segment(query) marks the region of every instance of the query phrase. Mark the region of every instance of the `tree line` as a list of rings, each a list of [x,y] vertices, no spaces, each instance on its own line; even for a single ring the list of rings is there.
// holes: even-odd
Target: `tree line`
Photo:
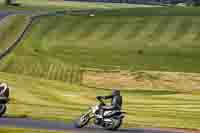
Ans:
[[[171,0],[172,4],[171,2],[172,6],[174,4],[178,4],[175,2],[177,2],[180,3],[178,2],[182,3],[182,2],[189,6],[200,6],[200,0]],[[5,0],[5,4],[8,5],[13,5],[15,6],[20,5],[16,3],[16,0]],[[123,0],[120,0],[120,2],[123,2]]]

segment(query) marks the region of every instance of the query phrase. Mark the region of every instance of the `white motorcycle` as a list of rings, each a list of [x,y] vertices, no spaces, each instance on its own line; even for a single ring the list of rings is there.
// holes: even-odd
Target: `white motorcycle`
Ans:
[[[5,113],[7,109],[6,103],[7,104],[9,100],[9,89],[6,83],[1,83],[0,86],[0,117],[5,114]]]
[[[103,106],[106,104],[103,101],[98,99],[100,102],[100,104],[95,106],[91,107],[88,112],[84,114],[76,121],[75,122],[75,127],[78,128],[82,128],[86,126],[90,121],[91,119],[95,120],[93,122],[94,124],[102,127],[107,130],[117,130],[121,125],[124,117],[125,112],[121,112],[120,110],[111,110],[103,111],[103,117],[101,114],[101,106]]]

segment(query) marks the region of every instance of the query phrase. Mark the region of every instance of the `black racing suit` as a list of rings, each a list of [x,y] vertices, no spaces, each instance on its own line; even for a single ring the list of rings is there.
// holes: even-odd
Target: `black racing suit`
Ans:
[[[111,105],[109,105],[101,106],[101,109],[106,110],[121,110],[122,104],[122,96],[118,95],[110,95],[108,96],[98,96],[97,99],[101,101],[103,99],[111,99]]]

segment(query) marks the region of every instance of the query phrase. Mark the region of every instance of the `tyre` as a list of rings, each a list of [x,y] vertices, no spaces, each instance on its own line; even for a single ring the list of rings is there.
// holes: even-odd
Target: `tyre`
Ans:
[[[76,128],[81,128],[85,126],[89,123],[90,119],[90,116],[88,115],[84,115],[86,114],[82,115],[78,120],[76,120],[74,124]]]
[[[118,119],[120,120],[117,120],[113,128],[113,130],[117,130],[119,127],[120,129],[120,127],[122,123],[122,119]]]
[[[3,114],[4,115],[7,109],[7,106],[5,104],[1,104],[0,107],[0,116],[1,118]]]
[[[112,117],[111,121],[112,119],[112,122],[108,124],[109,123],[105,124],[105,127],[103,127],[107,130],[116,130],[120,127],[122,123],[122,119],[113,119]]]

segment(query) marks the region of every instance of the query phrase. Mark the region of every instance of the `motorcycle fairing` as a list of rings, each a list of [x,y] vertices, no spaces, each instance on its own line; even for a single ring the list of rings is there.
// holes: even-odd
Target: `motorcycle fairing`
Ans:
[[[5,104],[9,101],[9,97],[8,99],[9,95],[9,89],[6,83],[1,83],[0,86],[0,104]]]
[[[115,111],[105,111],[104,114],[104,118],[108,118],[116,116],[120,116],[122,113],[122,112],[118,110],[113,110]]]

